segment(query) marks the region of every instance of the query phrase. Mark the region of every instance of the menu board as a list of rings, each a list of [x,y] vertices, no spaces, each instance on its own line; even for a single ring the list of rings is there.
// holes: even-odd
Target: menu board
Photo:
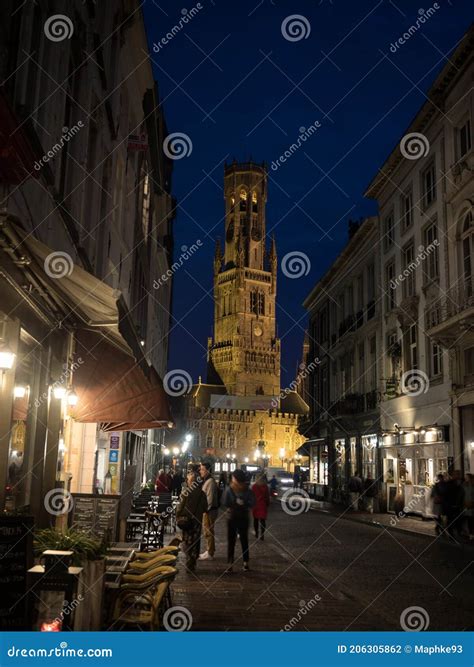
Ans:
[[[0,589],[2,593],[0,597],[0,630],[29,630],[27,623],[27,571],[33,564],[33,533],[34,521],[33,517],[0,515]]]
[[[114,541],[116,537],[117,517],[118,507],[120,496],[114,495],[73,494],[73,509],[70,515],[70,524],[73,528],[93,535],[100,538],[107,536],[110,540]]]

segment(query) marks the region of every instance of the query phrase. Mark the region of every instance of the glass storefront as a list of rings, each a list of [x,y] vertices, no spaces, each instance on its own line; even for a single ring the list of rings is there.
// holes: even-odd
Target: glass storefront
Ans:
[[[401,498],[407,511],[428,516],[432,516],[431,487],[435,482],[437,473],[447,473],[449,466],[452,446],[445,438],[444,429],[435,427],[418,430],[413,429],[405,432],[386,434],[382,437],[383,443],[381,448],[383,484],[385,488],[388,511],[395,511],[395,497]]]

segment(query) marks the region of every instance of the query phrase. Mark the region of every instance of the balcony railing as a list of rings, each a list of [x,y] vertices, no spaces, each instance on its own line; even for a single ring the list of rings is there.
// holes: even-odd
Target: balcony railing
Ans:
[[[474,281],[472,280],[460,283],[450,288],[430,306],[427,316],[427,324],[428,328],[432,328],[447,321],[447,320],[470,310],[474,311]]]
[[[376,409],[379,399],[379,395],[376,389],[365,394],[359,393],[349,394],[332,405],[328,411],[331,416],[336,416],[360,414],[366,412]]]

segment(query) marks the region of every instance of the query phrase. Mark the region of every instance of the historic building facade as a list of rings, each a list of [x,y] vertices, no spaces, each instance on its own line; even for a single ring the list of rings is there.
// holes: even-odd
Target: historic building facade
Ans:
[[[152,441],[157,441],[170,417],[159,378],[166,371],[171,300],[171,280],[154,290],[153,281],[166,273],[171,263],[173,204],[170,192],[171,162],[162,151],[166,128],[150,63],[143,55],[148,44],[139,3],[132,0],[97,5],[79,0],[68,3],[67,15],[51,17],[45,4],[4,2],[1,8],[1,41],[5,46],[0,56],[0,143],[0,361],[4,380],[0,388],[0,511],[3,507],[4,488],[9,482],[16,505],[29,505],[39,519],[44,513],[43,497],[54,487],[63,486],[73,492],[119,492],[125,467],[136,465],[136,482],[140,483]],[[149,420],[121,379],[127,377],[136,390],[148,395]],[[122,409],[114,414],[113,405],[122,402]],[[55,28],[66,37],[56,40]]]
[[[474,471],[474,291],[473,287],[474,247],[474,161],[472,130],[474,96],[472,91],[474,30],[470,29],[436,78],[424,104],[369,186],[365,196],[377,200],[380,217],[366,220],[304,303],[310,313],[310,356],[317,355],[322,359],[312,375],[311,438],[313,492],[338,499],[346,493],[349,476],[357,467],[365,477],[369,471],[378,479],[379,509],[393,511],[397,502],[411,511],[427,515],[432,513],[430,489],[438,472]],[[360,264],[366,277],[358,278]]]
[[[366,476],[369,472],[375,477],[378,436],[380,432],[380,392],[381,310],[377,279],[379,272],[378,233],[378,219],[373,217],[349,225],[349,241],[330,269],[316,285],[303,304],[309,312],[309,357],[319,361],[311,375],[310,395],[311,399],[310,438],[305,447],[310,455],[310,490],[315,496],[340,501],[344,498],[348,479],[357,472]]]
[[[187,412],[188,428],[195,434],[195,442],[200,453],[217,457],[217,465],[250,464],[281,466],[289,469],[298,463],[299,456],[296,451],[304,439],[297,431],[299,420],[308,410],[305,403],[295,391],[280,393],[280,342],[276,334],[277,253],[274,239],[266,248],[265,207],[267,196],[267,177],[264,165],[236,162],[224,168],[225,246],[217,242],[214,263],[214,336],[208,340],[208,376],[206,384],[199,382],[189,394]]]
[[[473,77],[473,41],[474,31],[470,30],[437,76],[428,93],[428,98],[370,185],[366,195],[377,200],[380,213],[380,236],[383,361],[385,389],[382,393],[382,434],[380,442],[380,475],[388,509],[393,509],[395,496],[401,493],[404,503],[414,511],[431,513],[430,488],[439,472],[470,469],[471,444],[473,432],[472,377],[469,373],[469,361],[472,350],[472,328],[474,321],[471,293],[472,237],[472,205],[474,189],[472,143]]]

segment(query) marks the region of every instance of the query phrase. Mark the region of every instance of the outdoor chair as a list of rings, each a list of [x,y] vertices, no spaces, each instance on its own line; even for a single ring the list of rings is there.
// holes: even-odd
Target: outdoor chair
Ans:
[[[164,611],[171,606],[172,602],[170,585],[177,573],[177,569],[169,566],[163,566],[158,568],[154,568],[145,574],[137,576],[133,575],[125,575],[122,581],[126,579],[121,585],[114,612],[114,620],[123,624],[144,625],[149,625],[150,630],[157,630],[160,626],[160,612]]]

